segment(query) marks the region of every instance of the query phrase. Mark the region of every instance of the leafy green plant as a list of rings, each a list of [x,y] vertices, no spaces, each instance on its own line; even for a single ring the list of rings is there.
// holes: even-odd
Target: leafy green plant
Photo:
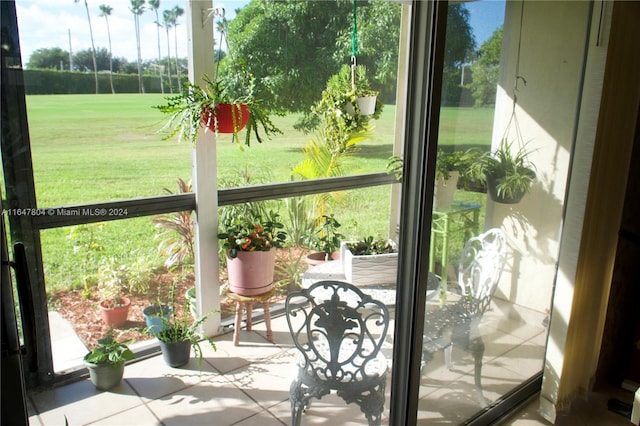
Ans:
[[[368,236],[361,240],[346,243],[347,247],[352,253],[354,255],[369,255],[393,253],[397,251],[396,249],[389,240],[376,239],[372,236]]]
[[[114,308],[123,306],[122,299],[122,293],[125,287],[125,265],[118,265],[114,258],[103,259],[100,265],[98,272],[98,295],[105,308]]]
[[[136,357],[125,342],[119,342],[114,336],[113,330],[110,330],[108,334],[101,339],[99,339],[97,344],[84,358],[85,361],[95,364],[113,364],[115,369],[122,363],[126,361],[132,360]]]
[[[340,248],[341,240],[344,239],[344,235],[340,234],[337,230],[341,225],[332,213],[331,215],[323,215],[318,222],[319,222],[315,232],[306,236],[307,245],[314,250],[325,253],[325,260],[330,258],[332,253],[336,251]]]
[[[277,288],[285,293],[292,290],[301,288],[301,284],[302,276],[306,268],[304,260],[304,255],[303,251],[289,246],[288,250],[281,250],[276,256],[275,273],[282,278],[276,283]]]
[[[356,102],[357,97],[378,94],[371,89],[365,67],[361,65],[356,66],[356,78],[357,84],[355,89],[352,84],[351,69],[350,65],[343,65],[338,73],[329,78],[320,100],[312,109],[312,113],[318,115],[321,119],[321,123],[325,143],[329,144],[332,150],[341,151],[345,149],[353,133],[367,133],[370,129],[370,120],[379,118],[383,108],[382,102],[377,98],[374,115],[361,115]]]
[[[499,147],[495,151],[483,154],[477,161],[474,166],[475,175],[480,178],[484,177],[489,185],[490,182],[494,182],[497,196],[504,199],[516,198],[529,191],[532,183],[536,176],[535,167],[528,159],[531,152],[523,145],[516,149],[513,147],[513,143],[503,139]]]
[[[263,218],[262,216],[248,217],[239,217],[229,218],[225,221],[221,223],[218,238],[222,241],[221,245],[223,249],[228,249],[230,258],[236,258],[238,251],[266,251],[283,246],[287,236],[285,232],[281,230],[283,227],[282,223],[278,222],[278,213],[271,212]]]
[[[188,301],[185,301],[185,307],[183,311],[183,315],[179,318],[175,304],[175,296],[176,288],[175,283],[172,283],[169,296],[170,299],[171,315],[169,320],[163,317],[163,326],[160,331],[155,330],[150,327],[145,328],[145,332],[155,337],[159,340],[166,343],[175,343],[189,341],[195,353],[200,368],[202,361],[202,349],[200,345],[200,340],[203,339],[209,343],[214,351],[217,350],[215,343],[210,337],[202,335],[198,330],[202,323],[211,315],[220,311],[213,311],[203,315],[193,322],[188,315],[189,310]]]
[[[304,244],[306,236],[309,232],[313,230],[314,226],[313,212],[309,197],[301,196],[299,197],[294,197],[286,198],[284,202],[288,218],[288,221],[284,221],[284,229],[293,245],[300,245]]]
[[[94,265],[98,265],[98,253],[104,250],[99,236],[104,224],[102,223],[94,223],[71,226],[66,232],[67,237],[73,244],[73,253],[81,256],[81,260],[83,296],[88,297],[92,288],[96,282],[96,275],[99,269]]]
[[[249,114],[244,144],[250,146],[252,133],[260,144],[263,140],[260,131],[269,139],[273,134],[282,133],[273,123],[257,94],[259,90],[257,79],[244,69],[237,72],[228,73],[226,78],[212,80],[208,75],[203,75],[203,85],[201,86],[187,82],[183,86],[182,93],[166,98],[167,104],[154,106],[163,113],[170,117],[160,131],[168,133],[163,139],[168,139],[177,135],[180,140],[195,144],[197,136],[203,125],[213,124],[213,128],[218,131],[218,122],[216,104],[246,105]],[[233,120],[233,139],[240,146],[238,133],[240,129],[240,124],[243,120],[241,107],[234,107],[232,116]]]
[[[167,256],[164,265],[167,270],[172,270],[174,267],[188,263],[192,263],[194,258],[194,239],[195,233],[192,214],[192,211],[182,211],[156,216],[152,220],[156,228],[164,230],[157,237],[165,237],[159,244],[160,255]],[[177,179],[178,188],[178,192],[182,194],[192,192],[192,188],[191,181],[187,182],[180,178]],[[165,187],[164,191],[169,194],[173,193]]]
[[[398,181],[402,181],[403,177],[404,161],[402,157],[398,156],[392,156],[388,158],[386,166],[387,172],[389,174],[394,174]]]
[[[124,276],[124,282],[126,287],[130,293],[139,294],[145,294],[149,291],[151,279],[154,269],[154,268],[149,258],[136,254],[133,250],[129,256],[135,259],[131,262],[125,264],[121,274]]]

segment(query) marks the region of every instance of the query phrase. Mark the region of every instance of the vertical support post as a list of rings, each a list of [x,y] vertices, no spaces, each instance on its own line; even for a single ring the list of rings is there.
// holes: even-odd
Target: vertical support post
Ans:
[[[216,140],[214,132],[201,131],[192,150],[192,184],[196,199],[195,242],[195,273],[197,310],[200,315],[220,308],[218,245],[217,235],[218,219]],[[189,0],[187,17],[188,37],[189,81],[194,84],[203,84],[202,77],[205,73],[213,78],[214,65],[213,48],[214,41],[213,30],[213,20],[203,21],[212,5],[212,0]],[[209,337],[220,332],[221,318],[219,313],[210,317],[202,326],[202,332]]]

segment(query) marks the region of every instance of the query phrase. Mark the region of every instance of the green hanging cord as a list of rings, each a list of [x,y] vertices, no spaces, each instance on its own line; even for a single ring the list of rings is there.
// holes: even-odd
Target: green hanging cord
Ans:
[[[356,57],[358,52],[357,33],[357,27],[356,6],[356,1],[358,0],[354,0],[353,5],[353,18],[352,39],[352,50],[351,54],[354,58]]]
[[[355,90],[356,84],[356,57],[358,52],[357,33],[357,17],[356,13],[357,9],[356,4],[357,0],[353,0],[353,17],[352,40],[351,63],[352,90],[356,91]]]

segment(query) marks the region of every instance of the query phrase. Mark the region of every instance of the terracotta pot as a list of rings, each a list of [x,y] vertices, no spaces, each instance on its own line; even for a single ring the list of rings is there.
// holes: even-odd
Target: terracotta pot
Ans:
[[[129,309],[130,305],[130,299],[125,297],[121,297],[121,306],[113,308],[108,307],[105,301],[101,301],[99,305],[100,310],[102,319],[105,324],[111,327],[121,327],[126,323]]]
[[[213,117],[210,110],[205,110],[203,117],[203,124],[211,130],[215,132],[216,130],[220,133],[234,133],[234,122],[236,126],[236,132],[241,131],[247,124],[249,117],[249,111],[246,104],[216,104],[216,116]],[[217,122],[217,130],[216,127],[216,120]]]
[[[325,252],[312,252],[305,257],[305,261],[308,265],[313,266],[323,263],[327,261]],[[340,259],[340,253],[341,252],[337,251],[331,254],[328,260],[331,261]]]
[[[247,252],[239,251],[236,258],[230,258],[227,250],[227,266],[229,286],[230,291],[241,295],[250,296],[266,293],[273,288],[276,249],[272,249],[269,251],[259,251]]]

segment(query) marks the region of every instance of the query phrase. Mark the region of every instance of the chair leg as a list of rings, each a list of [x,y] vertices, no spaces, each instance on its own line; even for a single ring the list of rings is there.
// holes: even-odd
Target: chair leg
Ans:
[[[451,344],[444,348],[444,350],[445,364],[447,369],[450,370],[452,369],[452,352],[453,344],[452,346]]]
[[[381,379],[377,383],[368,390],[358,394],[349,392],[344,390],[338,391],[337,395],[344,400],[347,404],[356,403],[367,419],[370,426],[380,426],[381,422],[382,414],[384,410],[386,379],[386,374],[379,378]]]
[[[483,395],[481,382],[482,372],[482,360],[485,348],[484,342],[481,337],[477,337],[470,342],[470,349],[473,355],[474,359],[474,377],[476,392],[479,403],[483,408],[487,405]]]
[[[293,380],[290,386],[291,419],[291,426],[299,426],[301,423],[301,417],[305,407],[302,388],[302,383],[297,380]]]

